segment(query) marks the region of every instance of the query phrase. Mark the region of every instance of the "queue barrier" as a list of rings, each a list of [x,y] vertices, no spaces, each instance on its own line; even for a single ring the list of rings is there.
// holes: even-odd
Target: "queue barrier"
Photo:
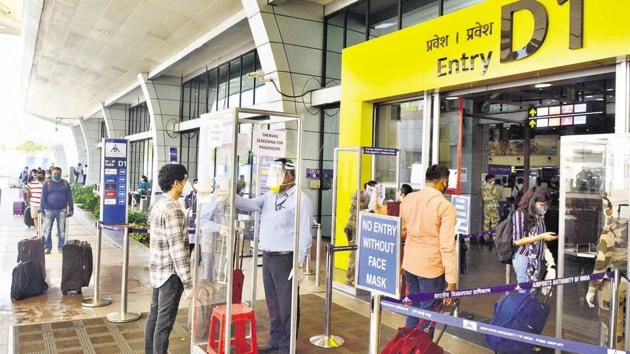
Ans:
[[[497,326],[489,324],[446,315],[432,311],[424,310],[399,303],[388,301],[382,301],[381,306],[386,310],[407,316],[411,316],[458,328],[475,332],[482,334],[491,335],[534,345],[553,349],[579,353],[604,354],[622,354],[629,353],[623,350],[612,349],[605,347],[535,334]]]
[[[453,298],[471,297],[482,296],[492,294],[523,290],[529,290],[547,287],[553,287],[595,280],[606,279],[613,279],[615,272],[604,272],[600,273],[595,273],[588,275],[575,276],[530,282],[482,287],[462,289],[449,291],[433,292],[408,295],[401,299],[396,299],[388,297],[383,300],[394,302],[402,303],[413,301],[424,301]]]

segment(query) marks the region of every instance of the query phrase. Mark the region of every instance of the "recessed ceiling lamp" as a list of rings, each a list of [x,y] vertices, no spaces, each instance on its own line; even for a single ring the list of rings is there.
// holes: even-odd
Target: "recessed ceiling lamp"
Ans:
[[[599,97],[601,98],[596,98],[596,101],[604,101],[604,98],[603,98]]]
[[[550,83],[540,83],[535,85],[535,88],[544,88],[552,86]]]
[[[455,100],[459,99],[459,96],[449,96],[444,99],[448,100]]]
[[[396,25],[396,23],[390,22],[385,22],[378,24],[373,27],[376,29],[383,29],[391,27],[395,25]]]
[[[584,96],[586,99],[587,99],[593,98],[593,95],[588,95]]]
[[[610,91],[608,92],[613,91],[614,91],[614,88],[607,88],[606,91]]]

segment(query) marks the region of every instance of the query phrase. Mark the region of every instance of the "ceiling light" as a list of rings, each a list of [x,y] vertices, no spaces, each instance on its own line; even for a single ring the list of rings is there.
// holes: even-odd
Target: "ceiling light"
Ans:
[[[584,97],[588,99],[593,98],[593,95],[588,95],[584,96]]]
[[[536,83],[535,88],[544,88],[552,86],[550,83],[539,83],[541,84],[537,84]]]
[[[611,92],[609,91],[614,91],[614,88],[609,88],[605,90],[608,91]]]
[[[604,101],[604,98],[596,98],[596,101]]]
[[[459,99],[459,96],[449,96],[444,99],[448,100],[455,100]]]
[[[396,25],[396,23],[390,22],[384,22],[379,24],[378,24],[373,27],[376,29],[383,29],[391,27]]]

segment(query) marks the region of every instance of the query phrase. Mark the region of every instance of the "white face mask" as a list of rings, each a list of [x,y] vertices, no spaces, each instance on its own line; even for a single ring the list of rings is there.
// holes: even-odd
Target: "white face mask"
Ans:
[[[282,185],[284,181],[286,173],[285,169],[283,167],[282,163],[275,163],[270,166],[267,178],[267,186],[272,192],[277,193],[279,192]]]

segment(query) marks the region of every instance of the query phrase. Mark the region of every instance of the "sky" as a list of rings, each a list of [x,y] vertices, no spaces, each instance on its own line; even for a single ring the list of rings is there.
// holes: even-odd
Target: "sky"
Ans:
[[[76,159],[76,150],[70,128],[60,127],[56,130],[54,124],[31,116],[24,112],[24,105],[20,82],[23,68],[23,37],[14,35],[0,34],[0,144],[10,147],[18,145],[28,140],[32,140],[44,145],[63,144],[67,155],[68,162],[73,164]],[[15,160],[21,160],[16,155]]]

